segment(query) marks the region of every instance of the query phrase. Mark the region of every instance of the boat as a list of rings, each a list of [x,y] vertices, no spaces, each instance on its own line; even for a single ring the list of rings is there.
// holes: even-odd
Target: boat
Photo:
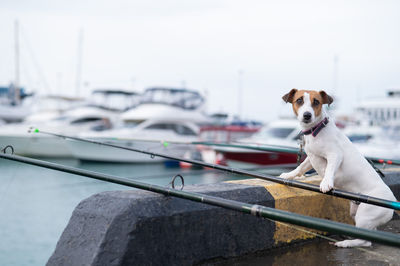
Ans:
[[[391,159],[400,159],[400,141],[399,137],[400,121],[400,90],[388,90],[386,97],[367,99],[360,102],[356,107],[353,116],[346,117],[346,125],[344,132],[364,156],[376,158]]]
[[[120,118],[121,124],[113,129],[100,132],[84,132],[78,136],[88,139],[100,142],[105,142],[121,146],[130,147],[141,150],[150,150],[155,152],[171,154],[182,157],[189,151],[196,148],[191,145],[175,143],[169,143],[161,140],[175,142],[190,142],[198,140],[198,135],[200,131],[199,125],[206,123],[210,120],[204,112],[205,99],[197,92],[192,90],[160,87],[154,87],[146,90],[143,94],[140,103],[135,109],[129,110],[123,113]],[[166,160],[162,158],[159,158],[119,149],[110,149],[97,145],[69,141],[68,146],[74,157],[83,161],[115,162],[126,163],[130,163],[159,162]]]
[[[18,122],[22,121],[23,119],[31,113],[31,109],[29,103],[27,103],[25,99],[33,95],[34,94],[29,94],[25,92],[24,88],[17,88],[12,84],[7,87],[0,87],[0,120],[1,120],[7,123]]]
[[[263,124],[260,122],[252,120],[242,120],[235,116],[231,116],[225,113],[215,113],[210,116],[211,122],[205,125],[201,125],[200,135],[199,137],[201,141],[206,141],[218,143],[224,143],[236,141],[236,140],[250,137],[256,133],[262,128]]]
[[[239,168],[248,168],[262,166],[295,166],[297,162],[297,155],[285,152],[268,152],[244,148],[230,147],[220,147],[216,146],[214,148],[216,152],[222,154],[221,162]],[[280,120],[274,121],[263,127],[260,131],[249,138],[240,139],[233,143],[236,144],[253,147],[255,148],[266,145],[274,145],[293,148],[299,148],[298,142],[300,130],[297,119],[282,119]]]
[[[376,126],[359,125],[349,126],[344,129],[344,132],[363,155],[367,157],[380,159],[399,160],[400,158],[400,146],[399,131],[400,127],[397,125],[392,123],[385,126]]]
[[[199,92],[192,90],[175,88],[159,87],[154,87],[145,90],[140,99],[140,102],[136,108],[130,111],[125,112],[122,116],[122,119],[127,123],[133,123],[140,122],[150,118],[163,119],[173,116],[177,120],[190,121],[197,124],[203,124],[208,123],[210,119],[205,112],[205,99]]]
[[[368,125],[374,125],[381,126],[387,124],[387,123],[398,122],[400,121],[400,90],[391,90],[387,92],[387,96],[383,98],[376,98],[364,100],[357,105],[355,114],[357,122],[364,122]]]
[[[31,100],[32,101],[30,114],[25,117],[23,121],[25,124],[29,124],[33,125],[41,123],[45,123],[54,119],[58,117],[67,111],[76,108],[85,104],[84,98],[69,97],[60,95],[44,95],[42,96],[33,96]]]
[[[121,113],[121,108],[126,109],[132,108],[132,106],[123,106],[118,109],[112,108],[108,105],[108,98],[116,96],[125,95],[125,93],[114,92],[110,94],[108,90],[95,90],[89,101],[84,104],[63,111],[61,115],[55,116],[49,115],[49,120],[39,119],[35,113],[27,117],[23,123],[5,125],[0,128],[0,145],[3,146],[9,145],[13,146],[15,153],[21,155],[36,157],[55,157],[70,158],[72,155],[68,148],[64,139],[59,138],[43,134],[31,133],[30,131],[31,127],[40,129],[40,131],[44,131],[75,136],[80,132],[89,131],[100,131],[112,128],[114,124],[118,122],[118,117]],[[103,102],[93,100],[99,98],[103,98]]]
[[[159,153],[170,154],[175,156],[182,157],[189,151],[195,151],[195,147],[191,145],[185,144],[198,140],[199,127],[195,124],[191,122],[168,119],[149,119],[140,123],[133,127],[131,122],[120,128],[99,132],[81,133],[79,137],[95,141],[131,148]],[[166,160],[165,158],[156,157],[121,149],[116,149],[95,144],[76,141],[68,141],[68,147],[74,158],[84,161],[122,163],[153,163],[162,162]]]
[[[299,149],[299,134],[301,130],[298,125],[297,120],[280,120],[270,123],[258,133],[250,138],[238,140],[232,143],[256,148],[259,147],[277,146],[273,148],[283,147],[282,152],[268,152],[249,149],[248,148],[214,147],[215,150],[222,155],[221,162],[225,163],[231,166],[246,168],[258,166],[287,166],[289,167],[297,165],[297,154],[289,153],[284,151],[285,147],[295,149]],[[391,160],[400,160],[400,128],[400,125],[370,126],[365,124],[363,125],[356,125],[344,127],[343,132],[363,155],[371,158]]]
[[[207,124],[202,125],[200,131],[199,139],[201,142],[218,143],[230,143],[240,139],[248,138],[259,132],[263,125],[263,124],[257,121],[239,119],[239,117],[230,115],[226,113],[217,113],[210,115],[211,122]],[[207,163],[226,164],[226,163],[221,153],[216,152],[213,146],[202,145],[197,148],[200,150],[202,159]]]

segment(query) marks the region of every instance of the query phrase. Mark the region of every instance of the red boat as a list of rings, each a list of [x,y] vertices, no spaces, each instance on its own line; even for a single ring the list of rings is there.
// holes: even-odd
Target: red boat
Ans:
[[[238,140],[252,137],[255,134],[260,131],[263,125],[260,123],[252,121],[247,121],[235,120],[229,121],[228,115],[224,114],[216,114],[212,116],[214,119],[214,123],[207,125],[201,126],[199,137],[200,141],[216,143],[230,143]],[[203,160],[207,162],[212,163],[224,164],[223,157],[221,153],[217,154],[214,149],[208,146],[200,146],[200,148]]]
[[[290,153],[282,151],[283,152],[268,152],[244,148],[228,147],[214,147],[215,151],[223,156],[223,161],[227,164],[236,167],[245,168],[259,166],[293,166],[297,164],[297,154]],[[234,144],[239,144],[251,147],[261,147],[264,145],[276,145],[289,147],[298,149],[298,137],[300,130],[298,127],[298,121],[291,119],[286,119],[273,122],[249,138],[239,140]]]

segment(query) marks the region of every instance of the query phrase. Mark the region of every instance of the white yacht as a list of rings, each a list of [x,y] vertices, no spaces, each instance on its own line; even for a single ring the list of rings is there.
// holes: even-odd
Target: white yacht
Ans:
[[[81,106],[85,104],[84,98],[79,98],[63,96],[59,95],[46,95],[44,96],[34,96],[30,99],[33,103],[31,105],[30,114],[26,116],[23,122],[29,124],[34,124],[43,123],[51,120],[56,118],[61,115],[65,112],[71,109]]]
[[[373,98],[361,101],[356,107],[354,117],[350,121],[344,130],[345,133],[350,139],[365,156],[369,157],[385,159],[400,159],[400,141],[399,137],[400,113],[400,90],[389,90],[386,97],[377,98]]]
[[[134,122],[139,121],[143,121],[147,119],[167,119],[172,117],[176,120],[190,121],[197,124],[207,123],[211,120],[205,113],[205,99],[201,94],[196,91],[184,89],[166,88],[160,87],[146,89],[141,98],[140,103],[135,109],[125,112],[122,116],[122,120]]]
[[[80,134],[79,136],[88,139],[136,149],[151,152],[169,154],[175,156],[182,157],[185,153],[194,149],[193,145],[184,144],[198,140],[199,127],[195,124],[191,122],[165,119],[161,120],[155,119],[149,119],[135,125],[129,122],[120,128],[95,133],[93,132]],[[147,155],[139,152],[135,152],[121,149],[77,141],[68,141],[68,147],[75,158],[86,161],[130,163],[159,162],[166,160],[160,157]]]
[[[399,133],[400,127],[395,125],[391,123],[391,125],[383,126],[377,126],[357,125],[349,126],[344,129],[344,132],[364,156],[372,158],[392,160],[400,160],[400,144]]]
[[[400,90],[392,90],[387,93],[387,97],[383,98],[376,98],[365,100],[360,102],[356,108],[356,118],[361,121],[366,121],[368,125],[379,125],[377,126],[388,124],[386,123],[399,122],[400,120]]]
[[[8,124],[0,128],[0,148],[8,145],[12,145],[16,154],[37,157],[71,157],[72,155],[67,147],[66,140],[52,136],[39,133],[28,133],[29,129],[33,127],[42,131],[75,136],[79,133],[85,131],[99,131],[111,128],[116,122],[121,113],[121,109],[111,108],[110,109],[107,98],[117,96],[126,95],[126,92],[121,93],[113,91],[111,94],[108,90],[98,90],[93,93],[90,101],[83,105],[64,111],[61,115],[53,116],[51,112],[47,114],[47,119],[43,119],[34,114],[26,118],[25,122],[17,124]],[[92,100],[100,97],[96,96],[100,96],[104,98],[104,103]],[[126,106],[120,105],[125,110],[132,106]]]
[[[203,113],[205,100],[198,92],[185,89],[163,88],[150,88],[145,91],[143,95],[140,103],[135,109],[129,110],[121,115],[122,124],[114,129],[101,132],[86,132],[79,135],[82,137],[97,141],[110,143],[142,150],[165,153],[180,157],[195,147],[191,145],[185,145],[184,142],[190,142],[198,140],[199,128],[199,124],[206,123],[210,119]],[[151,156],[140,153],[81,142],[73,141],[69,141],[68,144],[73,156],[81,160],[111,162],[125,162],[135,163],[164,161],[165,159]],[[176,142],[182,142],[178,145]]]

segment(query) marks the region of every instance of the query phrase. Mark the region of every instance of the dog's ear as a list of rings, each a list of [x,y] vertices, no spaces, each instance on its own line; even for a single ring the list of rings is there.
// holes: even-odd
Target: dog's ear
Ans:
[[[323,104],[327,104],[329,105],[333,102],[333,98],[324,91],[319,91],[319,93],[321,96],[323,100]]]
[[[285,94],[282,98],[287,104],[289,102],[292,103],[294,96],[297,91],[297,89],[292,89],[289,93]]]

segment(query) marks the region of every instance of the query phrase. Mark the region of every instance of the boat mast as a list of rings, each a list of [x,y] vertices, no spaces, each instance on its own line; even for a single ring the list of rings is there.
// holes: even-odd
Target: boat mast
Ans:
[[[75,96],[78,97],[79,97],[80,87],[81,83],[82,57],[83,39],[83,29],[80,29],[79,34],[78,40],[77,59],[76,82],[75,80],[76,84],[75,88],[76,90]]]
[[[14,91],[14,97],[13,101],[17,106],[20,102],[20,89],[19,91],[20,84],[19,86],[20,80],[20,62],[19,39],[19,25],[18,20],[15,20],[14,29],[15,50],[15,77],[13,89]]]

